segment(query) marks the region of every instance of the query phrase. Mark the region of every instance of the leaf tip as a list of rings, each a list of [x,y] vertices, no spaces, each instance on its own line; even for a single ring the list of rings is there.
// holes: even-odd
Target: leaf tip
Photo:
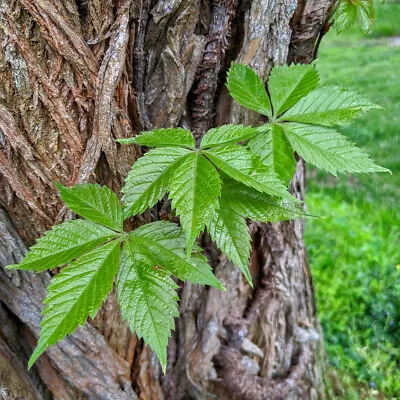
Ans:
[[[120,138],[113,140],[116,142],[122,145],[127,145],[134,144],[136,143],[135,138],[136,137],[133,137],[129,138]]]
[[[54,181],[54,184],[60,192],[62,190],[66,188],[60,183],[56,181],[55,183]]]
[[[28,370],[30,370],[40,356],[43,354],[44,350],[41,346],[39,349],[39,345],[38,345],[33,352],[31,356],[28,361]]]

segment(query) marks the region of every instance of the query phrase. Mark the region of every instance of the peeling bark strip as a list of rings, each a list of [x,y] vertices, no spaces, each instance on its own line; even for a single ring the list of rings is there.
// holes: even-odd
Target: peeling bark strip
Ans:
[[[66,185],[89,180],[103,183],[118,191],[131,164],[140,154],[139,148],[117,146],[113,139],[130,136],[142,128],[181,126],[193,129],[197,139],[210,127],[230,122],[257,123],[259,117],[233,103],[223,87],[227,65],[231,60],[251,65],[265,81],[273,65],[288,62],[310,62],[315,56],[333,0],[254,0],[250,1],[228,0],[144,0],[140,2],[129,0],[0,0],[0,387],[6,399],[142,399],[146,400],[181,399],[324,399],[319,357],[320,329],[315,313],[312,283],[303,241],[303,223],[299,221],[275,224],[251,224],[253,247],[250,267],[255,286],[253,291],[240,274],[209,242],[206,235],[202,238],[205,251],[227,291],[187,284],[180,291],[180,317],[168,349],[168,373],[163,377],[155,357],[130,331],[121,319],[115,294],[111,294],[95,319],[49,350],[28,373],[25,366],[39,332],[41,304],[50,277],[49,273],[7,272],[1,267],[19,261],[30,244],[56,221],[66,217],[53,184],[56,180]],[[304,163],[299,161],[291,190],[299,198],[304,198]],[[160,218],[156,207],[144,216],[145,220]]]

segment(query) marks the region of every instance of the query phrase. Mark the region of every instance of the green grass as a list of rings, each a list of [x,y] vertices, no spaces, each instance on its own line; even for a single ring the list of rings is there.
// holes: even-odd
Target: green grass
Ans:
[[[390,169],[394,175],[384,174],[332,177],[313,170],[309,171],[307,203],[310,212],[325,218],[308,222],[306,236],[316,291],[319,313],[325,334],[325,339],[329,360],[339,374],[343,392],[339,398],[351,399],[400,398],[400,211],[399,207],[400,191],[400,47],[393,47],[387,35],[400,35],[400,3],[389,2],[378,7],[378,18],[375,31],[369,38],[353,28],[348,32],[337,36],[334,30],[322,41],[317,64],[324,85],[339,85],[356,91],[385,108],[371,112],[339,130],[368,152],[377,163]]]

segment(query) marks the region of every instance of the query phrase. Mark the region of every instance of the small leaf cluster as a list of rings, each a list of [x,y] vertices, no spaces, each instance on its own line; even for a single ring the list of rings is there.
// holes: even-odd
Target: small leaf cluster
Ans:
[[[48,287],[39,341],[29,361],[29,368],[47,348],[71,333],[89,317],[94,318],[102,303],[112,289],[117,276],[117,294],[123,318],[127,320],[132,331],[136,332],[139,338],[143,338],[157,354],[164,369],[166,365],[166,348],[170,332],[174,327],[174,317],[178,316],[176,284],[171,278],[171,274],[182,280],[223,288],[212,272],[205,258],[197,253],[197,248],[187,258],[185,250],[185,239],[180,228],[176,224],[165,221],[159,221],[145,225],[129,233],[123,231],[123,214],[121,205],[115,193],[109,189],[95,184],[83,184],[68,188],[59,186],[61,198],[68,208],[84,218],[66,222],[55,226],[36,242],[18,266],[12,265],[8,267],[39,272],[60,266],[67,265],[58,274],[53,277]]]
[[[271,72],[267,89],[252,68],[233,63],[228,73],[227,86],[232,97],[243,106],[265,116],[268,122],[256,127],[230,124],[211,129],[203,135],[201,142],[197,146],[191,132],[182,128],[155,129],[131,138],[118,140],[124,144],[135,144],[152,148],[133,164],[122,190],[122,206],[116,194],[106,187],[93,184],[76,185],[70,188],[59,186],[61,198],[68,208],[83,218],[58,225],[39,239],[19,265],[9,267],[38,272],[65,265],[48,286],[39,342],[29,362],[29,367],[50,346],[71,333],[89,317],[93,318],[111,290],[116,276],[116,288],[122,314],[132,330],[156,352],[164,371],[166,367],[166,347],[178,313],[176,284],[172,277],[223,289],[195,242],[197,237],[206,230],[220,250],[243,272],[251,285],[249,262],[251,242],[247,221],[274,222],[307,216],[298,201],[287,190],[295,170],[296,153],[310,163],[331,173],[387,171],[371,162],[370,158],[333,128],[376,106],[353,93],[337,88],[318,88],[319,78],[314,66],[300,65],[276,67]],[[166,195],[171,201],[171,206],[180,219],[180,226],[168,221],[152,222],[128,233],[123,230],[124,220],[147,211]]]
[[[360,22],[362,31],[367,34],[371,32],[376,19],[376,11],[372,0],[340,0],[337,5],[336,9],[333,16],[334,20],[334,25],[338,33],[338,34],[352,27],[358,18]]]

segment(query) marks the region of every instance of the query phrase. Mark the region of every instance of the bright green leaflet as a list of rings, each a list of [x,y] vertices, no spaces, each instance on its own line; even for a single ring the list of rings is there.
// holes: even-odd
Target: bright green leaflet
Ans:
[[[123,217],[120,203],[116,194],[107,187],[94,184],[84,184],[82,185],[76,185],[69,188],[59,185],[60,195],[66,206],[77,214],[89,220],[106,226],[110,228],[121,232],[123,229]]]
[[[47,348],[74,331],[79,325],[83,325],[89,315],[93,318],[113,286],[113,282],[119,265],[120,241],[113,241],[92,251],[77,259],[53,278],[47,289],[48,293],[44,302],[46,306],[43,311],[43,316],[39,341],[29,361],[29,369],[36,360]]]
[[[316,125],[330,126],[343,123],[357,116],[361,113],[379,107],[367,101],[355,93],[336,87],[330,87],[326,88],[320,88],[315,90],[305,97],[300,100],[296,105],[286,112],[283,116],[279,118],[279,121],[293,121]]]
[[[213,210],[217,205],[220,194],[221,186],[219,175],[213,165],[206,160],[199,152],[193,152],[186,156],[177,167],[172,175],[170,183],[169,196],[172,201],[172,207],[176,209],[177,213],[180,217],[182,226],[186,233],[187,250],[189,255],[197,237],[211,218]]]
[[[17,265],[11,265],[7,268],[15,268],[39,272],[57,267],[65,264],[111,239],[119,235],[110,229],[94,223],[90,221],[80,220],[76,220],[63,223],[55,226],[42,237],[37,240],[37,244],[31,247],[27,254],[21,263]]]
[[[165,195],[168,189],[171,175],[174,171],[179,161],[185,156],[191,152],[183,148],[167,147],[153,149],[148,152],[135,163],[133,165],[126,179],[125,185],[122,189],[124,206],[125,218],[142,213],[147,209],[151,207]]]
[[[232,63],[227,75],[227,83],[226,85],[232,97],[240,104],[245,107],[271,118],[272,114],[271,104],[263,83],[254,70],[247,66]]]
[[[292,180],[295,171],[296,163],[293,150],[290,144],[286,138],[281,127],[275,123],[271,125],[267,125],[264,133],[261,133],[249,140],[248,147],[251,152],[259,156],[263,162],[265,164],[271,167],[281,181],[286,185]]]
[[[208,229],[213,241],[218,247],[222,251],[226,254],[231,261],[242,271],[250,285],[252,286],[252,278],[248,267],[251,247],[251,240],[247,224],[245,218],[236,212],[225,202],[220,202],[220,208],[215,211],[215,215],[208,225]]]
[[[324,127],[307,125],[303,124],[292,123],[283,125],[283,130],[288,140],[295,151],[308,162],[335,175],[339,172],[364,173],[367,172],[388,172],[388,170],[377,165],[360,149],[356,147],[338,132],[332,129]]]
[[[258,134],[258,128],[249,127],[245,127],[242,125],[224,125],[219,127],[211,129],[203,136],[200,146],[201,149],[216,147],[226,144],[232,144],[247,140],[254,136]]]
[[[281,66],[277,66],[272,69],[268,82],[268,86],[273,107],[274,115],[278,115],[295,105],[300,99],[316,89],[319,84],[319,76],[316,70],[309,65],[299,64],[289,66],[285,65]]]
[[[118,299],[121,306],[122,317],[127,320],[130,329],[136,333],[138,337],[143,339],[158,356],[164,373],[165,373],[167,360],[166,349],[171,329],[175,328],[174,318],[179,316],[177,303],[178,297],[175,291],[178,287],[165,270],[155,268],[136,254],[136,249],[128,239],[124,244],[121,259],[121,265],[118,274],[117,287]]]

